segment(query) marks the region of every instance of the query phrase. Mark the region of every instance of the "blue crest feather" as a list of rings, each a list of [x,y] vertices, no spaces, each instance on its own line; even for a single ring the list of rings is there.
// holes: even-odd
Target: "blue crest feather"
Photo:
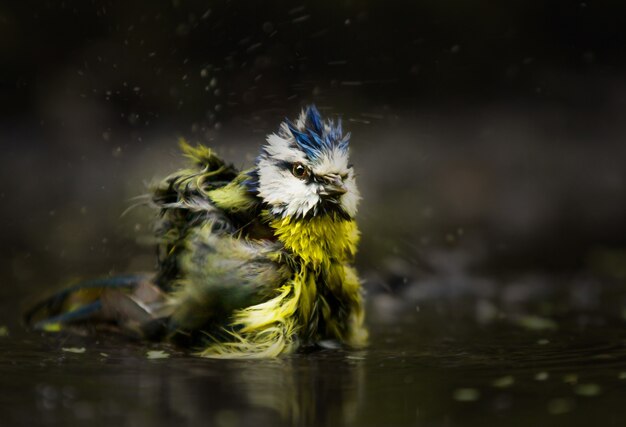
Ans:
[[[339,119],[336,126],[332,120],[327,121],[325,125],[320,113],[314,105],[311,105],[306,108],[305,115],[304,129],[298,129],[295,124],[288,119],[285,119],[285,123],[293,136],[297,145],[305,154],[309,159],[314,160],[319,158],[325,151],[329,151],[336,147],[344,151],[348,149],[348,146],[350,134],[343,135],[341,120]]]

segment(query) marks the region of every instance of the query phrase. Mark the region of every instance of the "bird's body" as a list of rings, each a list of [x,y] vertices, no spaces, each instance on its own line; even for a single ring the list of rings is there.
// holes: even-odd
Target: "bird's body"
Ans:
[[[159,241],[159,270],[153,278],[133,276],[111,288],[99,282],[92,286],[84,284],[56,296],[37,307],[31,318],[38,329],[55,330],[83,324],[107,325],[184,342],[200,349],[199,354],[209,357],[272,357],[292,352],[301,347],[315,345],[325,340],[333,340],[354,347],[362,347],[367,341],[360,283],[352,264],[360,236],[354,218],[359,197],[352,167],[348,165],[348,139],[342,135],[340,125],[322,121],[315,107],[308,107],[295,124],[285,120],[277,133],[269,136],[254,168],[241,172],[226,164],[209,149],[182,144],[183,151],[194,162],[191,168],[179,171],[163,180],[153,191],[152,200],[161,212],[156,234]]]

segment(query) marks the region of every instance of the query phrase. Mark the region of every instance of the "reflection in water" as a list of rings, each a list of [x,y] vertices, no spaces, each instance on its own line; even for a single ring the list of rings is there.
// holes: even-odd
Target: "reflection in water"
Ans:
[[[297,425],[328,425],[332,423],[347,424],[354,422],[360,406],[364,382],[364,362],[361,356],[348,356],[349,358],[334,357],[327,359],[316,358],[312,359],[300,358],[280,361],[276,364],[269,364],[260,369],[254,365],[240,371],[241,384],[245,386],[248,399],[256,406],[270,408],[279,413],[284,420]]]
[[[329,425],[333,424],[348,425],[353,424],[360,409],[364,387],[364,362],[361,355],[346,355],[341,353],[311,357],[300,355],[285,359],[269,361],[202,361],[194,364],[186,376],[174,375],[168,378],[167,391],[170,406],[190,419],[204,418],[209,407],[216,422],[237,425],[246,422],[250,416],[267,418],[267,421],[280,422],[290,425]]]

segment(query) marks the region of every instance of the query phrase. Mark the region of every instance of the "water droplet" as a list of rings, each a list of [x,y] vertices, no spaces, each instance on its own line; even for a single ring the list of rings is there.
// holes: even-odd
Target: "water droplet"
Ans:
[[[515,381],[514,377],[509,375],[510,376],[506,376],[495,379],[492,383],[492,386],[498,388],[506,388],[512,386],[515,382]]]
[[[600,394],[602,390],[600,386],[596,384],[590,383],[586,383],[588,384],[581,384],[579,385],[574,389],[575,393],[581,396],[589,397],[596,396]]]
[[[480,398],[480,394],[479,390],[472,388],[459,388],[454,391],[453,396],[454,399],[461,402],[469,402],[478,400]]]
[[[534,315],[527,315],[519,318],[517,322],[520,326],[530,330],[536,330],[557,329],[558,325],[551,319]]]
[[[83,347],[78,348],[74,347],[70,347],[66,348],[62,348],[62,351],[70,353],[81,354],[86,352],[86,349]]]

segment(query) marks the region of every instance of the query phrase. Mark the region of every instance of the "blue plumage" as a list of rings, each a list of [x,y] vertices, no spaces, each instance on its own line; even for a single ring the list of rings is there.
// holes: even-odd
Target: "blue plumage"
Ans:
[[[324,152],[328,152],[335,147],[345,151],[348,147],[350,134],[343,135],[341,122],[340,118],[336,126],[331,120],[327,121],[327,127],[325,126],[320,113],[314,105],[311,105],[306,108],[305,114],[304,129],[300,129],[292,122],[288,119],[284,120],[294,138],[297,145],[306,155],[311,160],[315,160],[320,158]]]
[[[242,182],[249,192],[254,193],[258,193],[259,179],[259,174],[258,169],[252,169],[246,172],[246,179]],[[258,158],[257,161],[258,164]]]

